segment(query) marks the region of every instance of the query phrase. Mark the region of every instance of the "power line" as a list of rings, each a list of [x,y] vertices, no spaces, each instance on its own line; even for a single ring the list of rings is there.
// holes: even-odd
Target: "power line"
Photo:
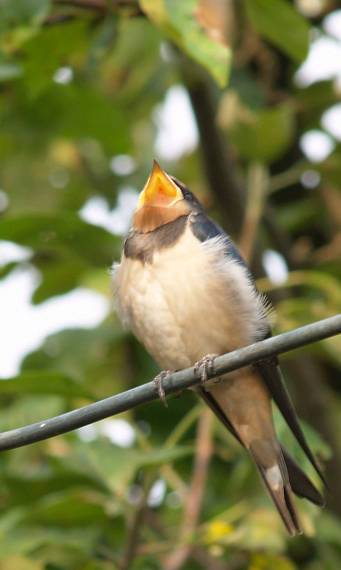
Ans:
[[[159,398],[154,380],[139,386],[80,408],[45,420],[40,422],[4,432],[0,434],[0,451],[13,449],[65,433],[103,419],[131,409]],[[341,332],[341,314],[319,321],[253,344],[218,357],[214,360],[214,364],[208,374],[208,378],[212,378],[274,356],[335,335]],[[170,374],[163,382],[164,391],[166,396],[194,386],[201,382],[193,367]]]

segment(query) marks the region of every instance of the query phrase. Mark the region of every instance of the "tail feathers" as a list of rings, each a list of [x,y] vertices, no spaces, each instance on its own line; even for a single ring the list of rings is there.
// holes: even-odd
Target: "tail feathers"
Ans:
[[[301,447],[319,475],[324,484],[327,486],[327,483],[323,473],[306,440],[305,436],[299,423],[297,415],[290,396],[285,385],[280,368],[274,364],[271,360],[256,364],[266,385],[271,395]]]
[[[272,442],[262,442],[259,441],[252,443],[249,449],[264,482],[275,505],[290,535],[294,536],[302,533],[302,531],[296,510],[293,501],[292,491],[290,485],[288,474],[283,456],[281,450],[275,446]],[[272,448],[274,461],[269,464],[269,448]],[[266,445],[266,449],[267,460],[264,461],[265,456],[264,451]]]
[[[288,452],[282,447],[282,451],[287,468],[290,484],[293,491],[297,496],[307,499],[313,503],[321,507],[325,506],[325,502],[324,498],[307,476],[297,464]]]

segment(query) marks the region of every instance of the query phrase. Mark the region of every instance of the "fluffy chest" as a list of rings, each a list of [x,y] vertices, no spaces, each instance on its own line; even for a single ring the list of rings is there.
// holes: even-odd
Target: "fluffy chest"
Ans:
[[[221,353],[235,348],[249,342],[259,325],[259,298],[255,294],[244,269],[237,263],[231,260],[224,254],[222,241],[215,238],[204,243],[199,242],[188,228],[179,241],[171,247],[155,253],[151,262],[143,263],[139,260],[123,257],[122,261],[115,271],[114,278],[118,311],[124,323],[129,326],[162,368],[176,369],[192,365],[197,360],[209,353]]]

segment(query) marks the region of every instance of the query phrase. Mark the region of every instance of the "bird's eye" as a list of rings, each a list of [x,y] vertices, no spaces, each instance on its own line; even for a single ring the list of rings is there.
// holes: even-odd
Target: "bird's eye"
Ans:
[[[190,201],[193,201],[193,196],[191,192],[186,188],[185,187],[181,187],[182,195],[183,193],[184,198]]]

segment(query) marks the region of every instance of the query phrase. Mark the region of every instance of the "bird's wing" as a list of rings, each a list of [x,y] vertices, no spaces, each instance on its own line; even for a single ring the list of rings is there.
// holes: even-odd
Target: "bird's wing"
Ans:
[[[322,481],[326,484],[325,478],[308,444],[299,422],[298,417],[295,410],[290,396],[285,385],[277,359],[270,359],[259,362],[254,365],[258,370],[272,397],[295,437],[311,463],[319,475]]]
[[[218,402],[209,391],[205,390],[203,387],[199,386],[196,389],[196,391],[202,398],[205,402],[211,409],[219,419],[236,439],[237,439],[240,444],[244,446],[244,445],[241,439],[233,425],[230,421],[223,409],[220,407]]]
[[[285,386],[276,357],[257,363],[255,366],[268,389],[271,396],[275,402],[288,425],[303,450],[319,475],[324,483],[326,483],[324,476],[307,442],[301,427],[295,410],[289,394]],[[233,258],[247,270],[250,280],[256,288],[254,281],[249,269],[240,254],[237,248],[231,239],[220,226],[207,217],[204,212],[199,212],[192,217],[191,222],[192,231],[197,238],[202,242],[215,237],[221,237],[226,244],[226,255]],[[201,393],[202,396],[207,403],[235,437],[240,440],[235,431],[231,423],[212,396]],[[264,338],[272,337],[270,326]]]
[[[194,234],[199,241],[203,242],[216,237],[221,237],[226,244],[226,255],[227,255],[240,263],[247,271],[251,280],[252,278],[249,269],[231,238],[227,235],[221,227],[207,216],[204,212],[197,212],[191,216],[190,221],[191,228]]]

